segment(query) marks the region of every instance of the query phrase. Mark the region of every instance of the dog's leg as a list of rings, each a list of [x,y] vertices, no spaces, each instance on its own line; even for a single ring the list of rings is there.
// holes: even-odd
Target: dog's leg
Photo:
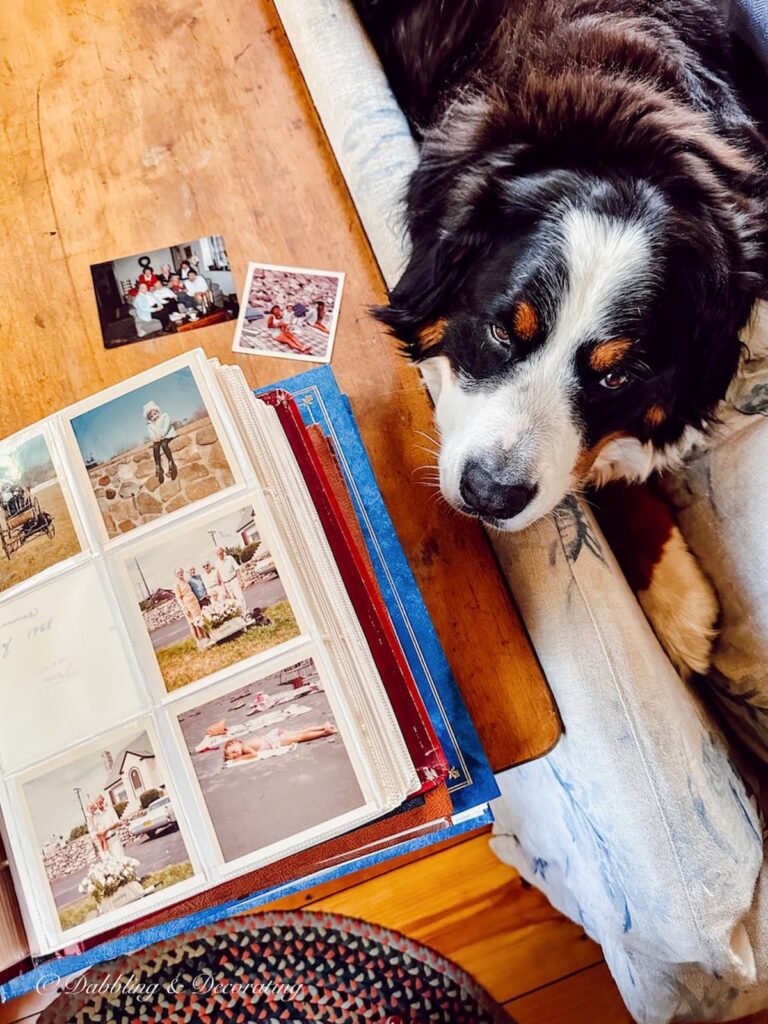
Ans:
[[[631,485],[616,481],[598,492],[599,520],[618,561],[667,655],[684,678],[708,670],[719,610],[716,594],[687,545],[675,521],[669,504],[652,485]]]

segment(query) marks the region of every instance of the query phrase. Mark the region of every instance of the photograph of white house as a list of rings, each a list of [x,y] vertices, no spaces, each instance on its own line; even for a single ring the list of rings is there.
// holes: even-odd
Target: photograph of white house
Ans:
[[[124,906],[190,878],[194,873],[186,843],[179,826],[174,799],[169,795],[164,764],[157,755],[146,729],[127,737],[124,730],[106,737],[86,753],[79,752],[72,760],[60,762],[23,784],[23,791],[38,842],[45,874],[64,933],[96,917],[108,916]]]

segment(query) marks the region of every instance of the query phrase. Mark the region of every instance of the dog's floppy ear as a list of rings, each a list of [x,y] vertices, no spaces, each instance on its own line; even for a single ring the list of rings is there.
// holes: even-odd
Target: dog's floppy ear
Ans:
[[[748,319],[759,283],[754,272],[754,257],[738,236],[715,218],[714,213],[700,206],[695,217],[684,213],[669,230],[672,241],[665,263],[665,274],[676,303],[662,310],[664,323],[659,325],[659,339],[674,357],[669,366],[666,404],[668,418],[658,434],[678,434],[683,426],[704,427],[715,418],[717,405],[724,396],[737,370],[742,348],[739,333]]]
[[[412,360],[419,361],[436,354],[442,332],[441,322],[451,302],[451,297],[464,275],[468,248],[457,240],[444,237],[437,231],[414,239],[411,255],[402,277],[390,294],[389,305],[374,308],[373,312],[377,319],[388,326],[401,343],[404,351]]]

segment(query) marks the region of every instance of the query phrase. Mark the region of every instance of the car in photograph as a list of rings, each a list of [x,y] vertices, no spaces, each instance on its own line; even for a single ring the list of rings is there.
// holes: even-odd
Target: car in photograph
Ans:
[[[261,576],[277,575],[277,568],[274,560],[271,555],[267,555],[256,560],[254,564],[255,571]]]
[[[151,802],[142,815],[135,818],[128,825],[129,831],[134,838],[145,834],[151,839],[162,829],[178,826],[174,808],[170,797],[166,796]]]

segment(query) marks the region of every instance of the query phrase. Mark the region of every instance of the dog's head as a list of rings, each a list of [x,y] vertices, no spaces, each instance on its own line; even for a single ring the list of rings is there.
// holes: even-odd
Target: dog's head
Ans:
[[[500,116],[464,109],[447,121],[453,132],[428,138],[408,198],[413,251],[404,275],[379,314],[422,367],[432,386],[441,441],[440,487],[450,503],[503,529],[518,530],[549,512],[571,491],[584,485],[601,450],[611,441],[628,437],[662,451],[678,442],[686,428],[706,425],[736,370],[740,352],[739,332],[763,283],[750,199],[726,182],[750,174],[746,157],[711,134],[694,145],[658,124],[609,147],[598,124],[584,114],[593,139],[558,136],[547,144],[510,144]]]

